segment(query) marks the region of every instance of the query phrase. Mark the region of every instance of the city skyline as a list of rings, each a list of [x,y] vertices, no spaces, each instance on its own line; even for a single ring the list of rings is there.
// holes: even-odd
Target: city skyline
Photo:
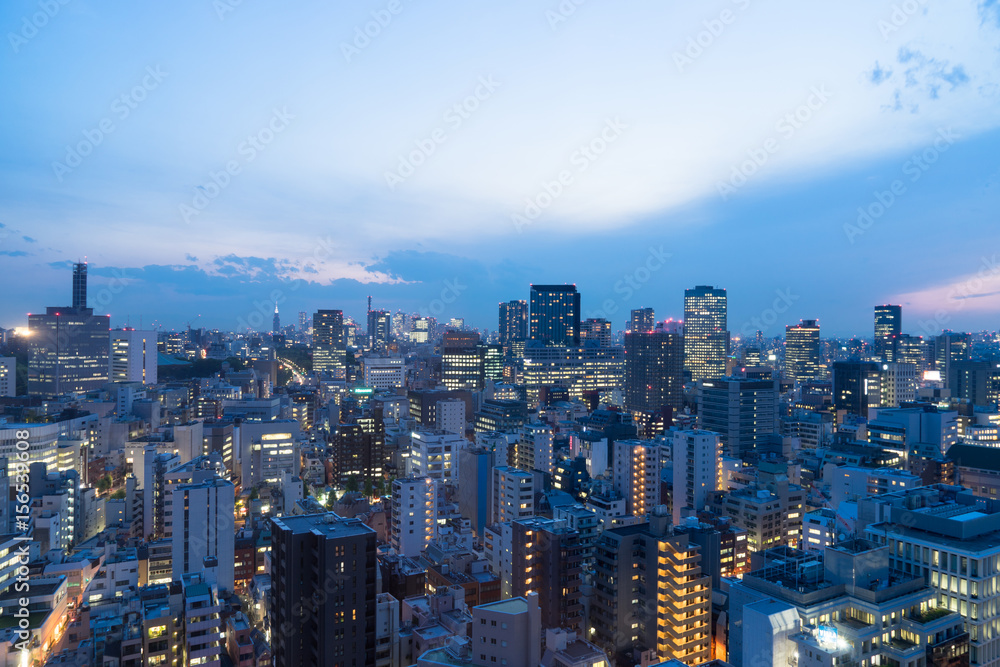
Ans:
[[[461,292],[445,309],[480,327],[493,326],[493,303],[526,297],[527,284],[576,282],[584,298],[582,315],[598,317],[609,299],[618,312],[603,315],[621,328],[631,309],[647,305],[677,317],[680,291],[695,284],[719,284],[731,290],[733,323],[742,324],[770,308],[780,290],[794,290],[795,302],[774,328],[815,317],[840,336],[868,332],[869,316],[853,303],[901,303],[914,323],[947,309],[955,328],[989,329],[1000,301],[995,212],[999,195],[996,43],[1000,22],[995,3],[967,2],[894,14],[893,3],[853,3],[832,9],[764,6],[741,0],[691,8],[577,6],[572,14],[526,2],[510,3],[486,20],[472,9],[417,8],[406,3],[365,41],[364,30],[385,7],[303,7],[281,11],[228,2],[162,14],[151,8],[130,8],[111,16],[81,2],[63,6],[39,28],[32,24],[35,5],[16,2],[0,11],[9,47],[0,63],[18,119],[1,131],[8,149],[0,166],[0,280],[20,285],[28,275],[41,294],[19,289],[5,299],[0,326],[17,326],[61,287],[61,268],[86,256],[94,268],[94,288],[118,274],[129,281],[107,308],[116,324],[157,318],[173,329],[202,314],[207,327],[229,329],[271,293],[304,281],[287,303],[292,311],[340,308],[357,319],[369,294],[383,307],[427,314],[435,300]],[[304,31],[286,51],[255,52],[246,37],[293,30]],[[455,40],[426,50],[421,37],[441,24]],[[199,48],[183,50],[164,34],[188,33]],[[823,24],[823,35],[807,38],[791,26]],[[928,235],[949,233],[947,245],[927,243]],[[512,30],[517,39],[499,39],[497,26]],[[103,39],[102,53],[86,47],[91,38]],[[782,77],[758,75],[781,68]]]

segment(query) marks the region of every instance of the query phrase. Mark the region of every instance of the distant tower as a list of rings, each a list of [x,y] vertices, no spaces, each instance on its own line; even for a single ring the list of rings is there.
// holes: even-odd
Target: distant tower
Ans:
[[[74,265],[73,284],[73,297],[72,308],[87,308],[87,263],[77,263]]]
[[[280,319],[278,309],[278,305],[276,301],[275,305],[275,309],[273,319],[273,323],[272,332],[276,334],[280,332]]]

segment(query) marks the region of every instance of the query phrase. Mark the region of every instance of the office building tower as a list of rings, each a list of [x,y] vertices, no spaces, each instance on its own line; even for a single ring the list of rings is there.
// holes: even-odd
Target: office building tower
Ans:
[[[675,659],[688,666],[700,665],[709,661],[711,638],[711,578],[702,571],[700,547],[683,534],[675,535],[671,529],[669,513],[661,506],[651,513],[650,522],[605,530],[598,539],[594,577],[594,594],[591,604],[589,624],[590,639],[607,653],[615,664],[639,664],[641,653],[652,652],[655,657],[648,664]]]
[[[385,349],[391,339],[392,333],[392,316],[388,311],[382,310],[370,310],[367,315],[367,329],[368,345],[373,349]]]
[[[614,442],[612,460],[613,486],[625,498],[628,514],[637,517],[644,517],[659,503],[661,459],[660,447],[655,441],[645,440],[623,440]]]
[[[435,318],[427,317],[421,317],[417,316],[412,318],[411,325],[411,329],[409,333],[411,342],[420,344],[430,342],[436,326],[436,322]]]
[[[404,359],[400,357],[379,357],[367,356],[362,359],[362,378],[365,387],[380,390],[400,388],[404,386],[406,369]]]
[[[728,662],[737,667],[760,665],[801,664],[805,660],[814,665],[967,665],[969,637],[962,629],[962,617],[940,606],[920,576],[893,567],[889,548],[863,539],[852,539],[825,548],[822,552],[807,552],[782,546],[755,557],[752,571],[730,586]]]
[[[356,519],[342,519],[331,513],[280,517],[271,520],[271,584],[268,603],[273,659],[273,667],[315,667],[339,663],[345,665],[374,665],[375,659],[376,625],[376,532]],[[327,592],[323,597],[317,597],[317,592]]]
[[[466,428],[466,406],[464,401],[456,398],[439,401],[437,405],[435,429],[442,431],[464,436]]]
[[[511,300],[511,301],[499,304],[499,319],[498,328],[501,344],[507,349],[514,341],[525,341],[528,337],[528,303],[524,300]]]
[[[695,515],[705,509],[708,503],[708,493],[724,489],[722,465],[722,446],[718,434],[712,432],[692,430],[670,430],[666,435],[671,441],[664,441],[664,446],[671,446],[672,454],[671,458],[673,470],[673,520],[675,524],[680,524],[683,517]]]
[[[11,397],[16,396],[16,357],[0,357],[0,396],[5,397]]]
[[[881,361],[889,361],[892,354],[895,338],[901,334],[902,310],[901,305],[879,305],[874,307],[874,356]]]
[[[581,344],[586,344],[589,342],[601,346],[607,346],[611,345],[611,323],[607,320],[603,318],[590,318],[581,323]]]
[[[952,364],[971,360],[971,336],[967,333],[958,333],[946,331],[934,339],[935,351],[935,367],[941,374],[941,378],[945,380],[951,375]]]
[[[976,406],[995,408],[1000,398],[1000,364],[993,361],[974,362],[970,361],[952,362],[949,375],[945,378],[953,399],[966,400]]]
[[[466,481],[457,488],[460,515],[471,519],[473,529],[478,537],[482,538],[484,529],[490,519],[490,501],[492,497],[492,477],[496,459],[495,453],[487,447],[475,446],[459,451],[459,478]]]
[[[481,390],[485,384],[483,362],[483,355],[480,349],[481,341],[479,334],[475,332],[449,331],[443,334],[441,345],[441,367],[442,383],[450,390],[462,389]]]
[[[868,440],[871,444],[899,455],[900,460],[904,460],[913,454],[943,456],[958,440],[958,416],[956,411],[940,409],[934,406],[924,405],[915,407],[879,409],[874,417],[868,421]]]
[[[87,264],[75,264],[73,280],[73,307],[48,307],[45,314],[28,314],[29,340],[28,394],[38,396],[52,396],[100,389],[109,379],[109,341],[110,319],[109,315],[95,315],[93,309],[86,307],[87,289]]]
[[[313,357],[313,370],[318,373],[327,373],[342,377],[346,368],[346,341],[344,327],[343,314],[342,310],[319,310],[313,316],[313,335],[312,339]]]
[[[656,412],[668,407],[676,413],[683,407],[683,374],[684,354],[683,339],[680,322],[669,321],[660,323],[654,327],[635,329],[625,333],[625,405],[630,411]]]
[[[918,379],[916,365],[907,363],[886,362],[882,364],[881,377],[881,387],[882,395],[881,406],[886,407],[897,407],[903,403],[916,401]]]
[[[304,311],[300,311],[298,314],[298,319],[299,333],[304,334],[308,332],[310,328],[310,322],[309,318],[308,313]]]
[[[187,574],[202,572],[207,568],[210,561],[215,565],[214,581],[221,590],[234,592],[234,546],[235,532],[234,523],[235,487],[228,481],[217,477],[210,480],[191,484],[178,484],[172,488],[174,532],[172,539],[172,576],[175,581]]]
[[[870,411],[881,406],[882,396],[882,377],[880,365],[874,362],[839,361],[833,363],[832,369],[833,383],[833,402],[835,410],[844,410],[851,414],[868,419]]]
[[[716,379],[725,376],[729,341],[729,333],[727,329],[727,299],[726,290],[709,286],[698,286],[694,288],[685,290],[684,303],[684,333],[685,369],[690,375],[692,381],[697,382],[704,379]]]
[[[820,327],[817,320],[802,320],[799,324],[786,326],[785,363],[785,378],[798,383],[816,380],[820,375]]]
[[[532,340],[525,348],[524,357],[523,383],[526,388],[526,396],[530,406],[538,406],[542,389],[555,387],[564,388],[571,399],[582,400],[588,395],[599,396],[601,392],[622,389],[624,369],[624,349],[618,346],[604,347],[565,347],[543,346]]]
[[[741,458],[754,451],[774,434],[780,432],[779,385],[777,379],[761,380],[738,378],[699,381],[697,400],[699,428],[720,434],[725,451],[732,456]]]
[[[912,336],[908,334],[898,334],[893,341],[892,357],[891,361],[902,363],[914,364],[919,375],[927,368],[927,351],[925,342],[921,336]]]
[[[157,385],[157,339],[155,331],[140,331],[132,329],[117,329],[110,332],[110,381],[115,382],[139,382],[149,385]]]
[[[281,332],[280,316],[279,315],[278,304],[279,303],[275,302],[275,307],[272,324],[272,333],[277,334]]]
[[[630,316],[630,321],[628,331],[634,333],[650,331],[655,327],[655,320],[654,309],[646,306],[645,308],[633,309]]]
[[[922,579],[936,595],[936,608],[961,614],[969,637],[968,663],[974,667],[1000,665],[1000,636],[994,630],[1000,622],[1000,589],[995,584],[1000,568],[1000,502],[995,498],[981,498],[960,487],[938,484],[870,497],[858,502],[858,531],[867,539],[887,549],[890,569]]]
[[[530,338],[535,341],[539,341],[546,345],[559,346],[578,346],[580,342],[580,296],[575,285],[532,285],[530,293]]]
[[[489,381],[497,382],[503,380],[504,372],[504,350],[502,346],[497,344],[480,344],[478,347],[482,369],[482,373],[484,382]]]
[[[515,445],[515,464],[519,469],[530,471],[535,470],[550,474],[554,471],[554,431],[549,425],[541,423],[533,423],[522,426],[517,443]]]
[[[385,447],[386,437],[382,406],[377,406],[366,410],[361,414],[347,417],[345,421],[336,425],[336,429],[329,442],[328,473],[333,483],[344,488],[350,483],[356,483],[359,490],[364,490],[366,484],[375,484],[384,478],[385,462]]]

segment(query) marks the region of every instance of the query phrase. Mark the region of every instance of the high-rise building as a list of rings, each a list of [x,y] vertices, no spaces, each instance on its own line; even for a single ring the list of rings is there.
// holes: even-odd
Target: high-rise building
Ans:
[[[654,309],[650,307],[633,309],[630,315],[629,332],[633,333],[651,331],[655,325],[655,320]]]
[[[799,324],[786,326],[785,357],[785,378],[798,382],[807,382],[817,379],[820,374],[820,327],[817,320],[802,320]]]
[[[700,665],[709,661],[711,638],[711,578],[702,571],[700,547],[683,534],[675,535],[671,529],[669,513],[661,505],[651,512],[649,523],[606,529],[598,540],[588,633],[593,642],[608,653],[614,664],[638,664],[640,652],[650,651],[665,665],[673,658],[688,666]]]
[[[935,351],[935,366],[945,381],[951,376],[952,363],[971,361],[971,336],[967,333],[958,333],[950,331],[945,331],[934,339]]]
[[[727,327],[727,297],[726,290],[709,286],[699,286],[684,291],[684,334],[685,368],[694,382],[704,379],[717,379],[726,375],[726,359],[729,343],[729,333]]]
[[[409,462],[410,472],[413,476],[430,478],[445,483],[453,483],[458,481],[458,452],[469,442],[461,435],[435,429],[421,428],[411,433],[411,442]]]
[[[330,373],[336,376],[342,376],[346,368],[346,341],[344,329],[343,312],[339,310],[319,310],[313,316],[313,369],[318,373]]]
[[[576,346],[580,344],[580,296],[575,285],[531,285],[530,298],[530,338],[546,345],[559,346]]]
[[[880,404],[884,407],[897,407],[903,403],[916,400],[917,384],[918,384],[916,366],[909,363],[886,362],[882,364],[881,381],[882,400]]]
[[[917,372],[922,374],[922,371],[927,368],[927,354],[926,345],[922,337],[918,336],[912,336],[908,334],[898,334],[894,339],[893,343],[892,357],[891,361],[902,363],[910,363],[916,366]]]
[[[893,350],[894,339],[901,333],[902,309],[900,305],[887,305],[875,305],[874,312],[874,355],[879,360],[887,361]]]
[[[180,484],[172,487],[174,531],[172,538],[172,576],[175,581],[190,573],[203,572],[211,560],[215,565],[215,581],[219,588],[230,592],[234,592],[234,545],[235,535],[234,520],[235,490],[233,484],[226,480],[217,477],[210,480],[189,484]]]
[[[504,465],[500,465],[492,469],[491,498],[490,502],[491,508],[489,523],[497,523],[508,522],[529,517],[535,515],[535,479],[533,474],[527,471]]]
[[[16,357],[0,357],[0,396],[11,397],[16,396]]]
[[[298,314],[298,318],[299,332],[303,334],[307,333],[310,327],[310,323],[308,313],[304,311],[300,311]]]
[[[1000,395],[1000,365],[992,361],[963,361],[951,363],[949,374],[945,380],[953,398],[967,400],[975,406],[990,407],[996,406]]]
[[[441,346],[441,367],[442,383],[450,390],[462,389],[479,390],[483,388],[485,384],[484,376],[483,355],[480,349],[481,341],[479,334],[475,332],[455,331],[449,331],[443,334]]]
[[[338,424],[329,444],[328,470],[333,483],[343,487],[351,480],[358,483],[360,491],[365,483],[373,484],[382,479],[385,466],[385,442],[386,438],[382,407],[373,407],[360,415],[352,415],[344,422]]]
[[[272,333],[277,334],[281,332],[280,316],[279,315],[278,304],[279,303],[275,302],[275,308],[273,317],[272,328]]]
[[[833,363],[832,373],[833,379],[833,402],[835,410],[846,410],[848,413],[867,418],[871,409],[879,407],[882,401],[882,378],[880,365],[874,362],[842,361]]]
[[[645,327],[645,322],[641,323],[643,327],[625,333],[625,405],[631,411],[656,412],[667,406],[677,412],[683,407],[683,375],[684,349],[680,323],[670,321],[660,323],[654,327]]]
[[[590,318],[581,323],[581,344],[585,344],[589,342],[593,342],[601,346],[607,346],[611,345],[611,323],[607,319],[601,318]]]
[[[28,314],[28,326],[30,331],[29,346],[28,394],[53,396],[74,392],[97,390],[109,380],[109,343],[110,317],[106,315],[95,315],[93,309],[86,307],[87,291],[87,264],[79,263],[74,266],[73,285],[73,305],[65,307],[48,307],[45,314]]]
[[[158,379],[157,370],[157,336],[155,331],[140,331],[132,329],[116,329],[110,333],[110,366],[109,373],[111,382],[139,382],[149,385],[155,385]]]
[[[604,347],[595,346],[569,347],[541,346],[533,340],[524,348],[524,383],[529,404],[537,406],[542,388],[549,387],[564,387],[572,399],[579,400],[588,395],[621,388],[623,380],[624,362],[624,349],[618,346]]]
[[[615,490],[625,498],[628,512],[631,516],[644,517],[659,503],[660,491],[661,453],[657,442],[650,440],[622,440],[614,442],[612,458],[613,483]]]
[[[338,662],[344,665],[373,665],[375,661],[376,626],[376,532],[357,519],[342,519],[331,513],[279,517],[271,520],[271,585],[268,604],[274,667],[317,667]]]
[[[541,422],[522,425],[518,441],[515,446],[515,464],[518,468],[529,471],[535,470],[550,474],[554,471],[554,430],[548,425]]]
[[[526,340],[528,336],[528,303],[524,300],[513,300],[499,304],[499,325],[498,329],[501,343],[506,349],[513,342]]]
[[[754,451],[774,434],[780,432],[779,383],[776,379],[762,380],[739,378],[727,378],[715,380],[706,380],[699,382],[697,399],[699,428],[719,434],[725,449],[730,455],[741,458]]]
[[[671,457],[673,469],[673,522],[679,525],[683,516],[693,516],[706,508],[709,493],[723,489],[722,456],[722,446],[718,434],[712,432],[692,430],[673,430],[666,435],[673,440],[663,444],[672,448]]]
[[[373,349],[384,349],[388,344],[391,339],[392,331],[392,316],[388,311],[382,310],[370,310],[367,315],[367,327],[368,345]]]
[[[566,521],[535,516],[494,525],[486,528],[488,556],[500,577],[502,597],[521,597],[537,593],[541,612],[542,628],[565,628],[578,631],[583,631],[584,616],[581,595],[583,552],[578,531],[571,529]]]
[[[432,479],[410,477],[392,480],[391,521],[389,527],[389,542],[398,554],[409,557],[419,557],[434,537],[437,514],[436,484]]]
[[[1000,662],[1000,637],[994,629],[1000,621],[1000,590],[995,583],[1000,572],[1000,500],[977,497],[970,491],[949,485],[931,485],[869,497],[858,501],[858,532],[887,550],[889,569],[923,579],[936,595],[936,608],[961,614],[969,637],[968,663],[974,667],[996,667]]]

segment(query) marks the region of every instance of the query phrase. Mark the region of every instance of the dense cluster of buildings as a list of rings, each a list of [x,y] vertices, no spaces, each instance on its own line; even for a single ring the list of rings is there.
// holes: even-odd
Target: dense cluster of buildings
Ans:
[[[283,327],[276,307],[270,332],[118,330],[87,304],[87,265],[74,268],[72,305],[29,316],[26,329],[1,333],[0,391],[0,665],[336,666],[597,667],[621,666],[1000,667],[1000,348],[996,334],[942,332],[924,338],[903,333],[901,306],[876,306],[872,339],[823,339],[817,319],[788,325],[782,338],[730,335],[726,290],[708,285],[685,290],[682,320],[657,321],[652,308],[636,308],[621,332],[605,319],[581,317],[581,296],[574,285],[531,285],[529,299],[500,303],[496,331],[474,330],[461,320],[369,309],[363,326],[339,310],[319,310]]]

